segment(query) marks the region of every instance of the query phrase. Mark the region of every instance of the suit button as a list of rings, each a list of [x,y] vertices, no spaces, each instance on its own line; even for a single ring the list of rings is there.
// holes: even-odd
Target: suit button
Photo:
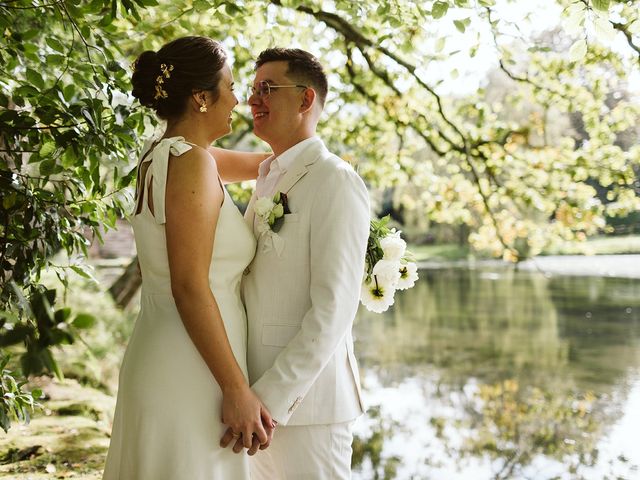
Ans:
[[[288,411],[288,413],[291,413],[298,407],[302,400],[302,397],[297,397],[293,404],[291,406]]]
[[[246,267],[243,272],[243,275],[248,275],[251,271],[249,267]]]

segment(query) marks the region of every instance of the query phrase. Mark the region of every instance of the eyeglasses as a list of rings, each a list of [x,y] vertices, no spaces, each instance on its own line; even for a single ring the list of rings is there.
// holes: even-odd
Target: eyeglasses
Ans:
[[[296,84],[278,85],[274,85],[270,84],[266,81],[262,81],[258,83],[257,87],[250,86],[248,92],[249,96],[255,95],[261,98],[265,98],[269,96],[274,89],[285,88],[303,88],[305,89],[309,87],[305,85]]]

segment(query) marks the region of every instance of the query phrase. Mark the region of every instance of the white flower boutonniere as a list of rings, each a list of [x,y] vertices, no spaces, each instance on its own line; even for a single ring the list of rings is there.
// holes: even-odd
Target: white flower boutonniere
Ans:
[[[386,311],[394,302],[395,290],[405,290],[414,286],[415,282],[418,278],[417,265],[411,261],[412,257],[411,253],[406,250],[406,242],[400,238],[400,232],[386,227],[390,217],[386,216],[380,220],[372,220],[370,226],[370,233],[366,253],[364,279],[361,292],[361,301],[368,310],[378,313]]]
[[[256,200],[254,206],[254,211],[258,221],[257,228],[260,233],[264,233],[268,231],[278,232],[284,222],[284,214],[289,213],[287,198],[286,194],[279,192],[273,198],[265,197],[261,197]]]

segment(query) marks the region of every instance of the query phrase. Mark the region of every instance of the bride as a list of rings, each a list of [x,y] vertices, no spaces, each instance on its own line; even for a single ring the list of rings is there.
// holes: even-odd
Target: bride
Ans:
[[[265,156],[207,150],[214,140],[230,132],[231,113],[238,102],[233,91],[233,77],[220,44],[206,37],[183,37],[164,45],[158,52],[146,51],[137,58],[132,79],[134,96],[168,122],[163,138],[145,145],[139,161],[135,211],[131,219],[143,279],[140,312],[121,367],[113,429],[103,480],[176,480],[249,479],[248,457],[220,447],[219,442],[228,425],[237,437],[241,437],[250,454],[267,447],[274,429],[270,414],[248,385],[246,366],[246,316],[240,297],[240,277],[255,253],[255,238],[224,188],[212,151],[224,156],[225,178],[232,180],[257,176],[257,165]]]

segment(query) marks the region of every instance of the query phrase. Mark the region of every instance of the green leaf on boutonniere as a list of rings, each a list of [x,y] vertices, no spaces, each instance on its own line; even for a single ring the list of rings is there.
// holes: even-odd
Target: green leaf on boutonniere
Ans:
[[[279,231],[284,223],[284,216],[280,216],[275,219],[274,222],[271,227],[271,230],[276,233]]]
[[[273,199],[274,205],[269,223],[271,230],[276,233],[280,230],[284,222],[284,214],[289,213],[288,210],[287,199],[286,194],[279,192],[274,195]]]

